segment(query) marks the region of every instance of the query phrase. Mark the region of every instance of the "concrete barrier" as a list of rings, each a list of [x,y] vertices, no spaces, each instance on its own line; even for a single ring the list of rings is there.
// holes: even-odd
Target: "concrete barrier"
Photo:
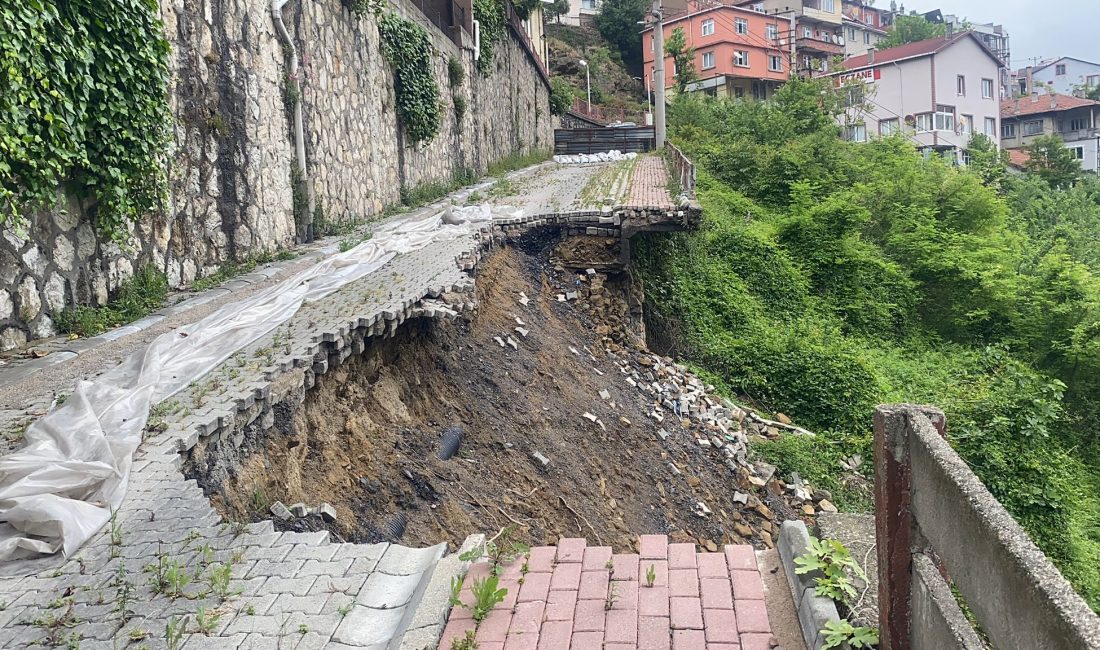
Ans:
[[[874,415],[875,453],[876,536],[878,541],[881,650],[907,650],[911,648],[984,648],[948,587],[953,584],[995,648],[1068,650],[1100,649],[1100,620],[945,440],[946,420],[942,412],[933,408],[908,405],[879,406]]]

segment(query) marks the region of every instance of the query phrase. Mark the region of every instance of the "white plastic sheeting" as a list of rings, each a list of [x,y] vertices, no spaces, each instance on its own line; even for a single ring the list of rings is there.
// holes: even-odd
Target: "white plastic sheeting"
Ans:
[[[443,212],[384,225],[369,240],[344,253],[334,254],[312,267],[247,299],[226,305],[196,323],[162,334],[126,361],[92,381],[80,381],[68,399],[28,427],[25,447],[0,459],[0,563],[5,563],[4,574],[37,567],[45,556],[69,556],[106,523],[125,495],[133,454],[140,443],[150,407],[189,385],[240,349],[292,317],[304,302],[316,301],[383,266],[395,256],[421,249],[431,243],[466,236],[493,219],[492,207],[480,206],[447,209]],[[494,208],[502,216],[519,216],[510,208]]]
[[[581,164],[605,162],[612,162],[636,158],[638,154],[634,152],[623,153],[618,150],[611,150],[607,152],[588,154],[554,155],[553,160],[560,164]]]

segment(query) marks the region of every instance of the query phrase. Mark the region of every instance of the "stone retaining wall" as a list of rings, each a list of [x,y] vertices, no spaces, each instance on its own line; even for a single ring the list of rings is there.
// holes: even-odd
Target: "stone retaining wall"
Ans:
[[[23,235],[7,230],[0,239],[0,351],[55,333],[54,317],[68,304],[101,305],[139,266],[151,263],[166,273],[171,287],[185,287],[225,264],[294,245],[297,236],[292,185],[293,138],[286,94],[286,65],[268,3],[243,0],[162,0],[161,10],[172,51],[170,101],[174,117],[174,146],[169,156],[170,196],[164,211],[133,229],[125,246],[98,238],[87,217],[92,207],[67,197],[57,209],[30,216],[30,226]],[[494,71],[488,78],[477,75],[470,37],[460,49],[405,0],[390,0],[390,9],[423,24],[437,50],[432,64],[444,106],[440,133],[430,144],[414,148],[405,146],[394,109],[393,73],[381,56],[375,17],[353,18],[340,0],[292,0],[282,13],[300,51],[302,92],[310,183],[317,204],[328,219],[362,220],[400,201],[402,188],[449,181],[464,169],[479,172],[513,152],[528,152],[553,146],[548,84],[533,53],[509,29],[496,49]],[[469,107],[461,123],[454,114],[446,64],[452,55],[463,63],[467,81],[457,90]]]

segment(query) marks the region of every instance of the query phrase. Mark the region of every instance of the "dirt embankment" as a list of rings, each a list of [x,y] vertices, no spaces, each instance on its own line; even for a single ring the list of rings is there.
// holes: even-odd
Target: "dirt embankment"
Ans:
[[[571,272],[557,273],[549,262],[551,243],[535,243],[536,250],[500,249],[482,263],[476,283],[481,307],[471,321],[407,323],[395,339],[376,340],[365,352],[319,378],[300,407],[277,411],[275,427],[251,436],[242,463],[217,481],[204,472],[204,448],[197,446],[189,469],[212,494],[215,505],[231,519],[266,519],[271,502],[331,503],[338,515],[328,528],[349,541],[378,541],[392,536],[386,525],[401,517],[407,522],[401,544],[460,543],[467,535],[517,525],[521,537],[534,544],[554,543],[560,536],[583,536],[621,551],[632,548],[639,533],[664,533],[711,548],[726,543],[772,544],[773,520],[795,515],[781,500],[749,482],[710,448],[701,447],[688,420],[653,420],[653,399],[625,380],[623,366],[645,369],[649,354],[607,342],[608,325],[590,320],[586,314],[628,310],[623,297],[602,296],[602,309],[578,310],[574,301],[559,302],[558,295],[593,279],[605,287],[627,286],[625,275],[608,279],[602,273],[583,280]],[[458,454],[447,461],[436,458],[444,428],[458,426],[465,432]],[[322,525],[316,515],[278,525],[302,528]]]

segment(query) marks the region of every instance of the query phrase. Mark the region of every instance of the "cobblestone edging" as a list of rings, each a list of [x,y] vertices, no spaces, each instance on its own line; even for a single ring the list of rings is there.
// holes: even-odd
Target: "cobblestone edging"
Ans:
[[[803,637],[808,650],[820,650],[826,642],[821,631],[829,621],[839,621],[840,617],[833,599],[816,595],[815,580],[821,573],[816,572],[799,575],[795,571],[794,559],[809,552],[810,535],[804,522],[796,520],[787,520],[781,526],[778,549],[781,561],[792,595]]]

